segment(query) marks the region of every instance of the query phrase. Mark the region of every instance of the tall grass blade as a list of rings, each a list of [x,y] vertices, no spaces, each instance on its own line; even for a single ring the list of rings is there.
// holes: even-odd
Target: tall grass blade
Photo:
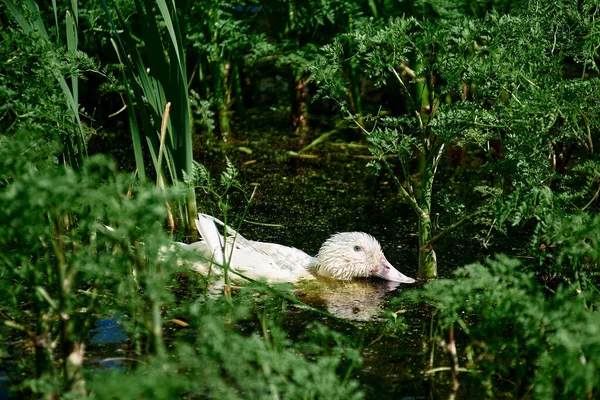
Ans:
[[[127,23],[119,11],[114,1],[109,1],[123,32],[119,33],[106,0],[101,0],[111,27],[120,61],[123,65],[126,86],[134,97],[127,99],[129,111],[138,170],[143,170],[137,159],[141,151],[142,135],[146,141],[158,177],[163,176],[163,164],[166,169],[173,185],[182,184],[185,176],[193,174],[193,162],[190,107],[187,86],[187,75],[180,32],[176,17],[175,4],[169,1],[134,0],[144,47],[139,47],[133,37]],[[194,229],[193,222],[196,214],[195,193],[193,188],[188,188],[186,202],[180,205],[186,212],[183,219],[189,229]],[[163,141],[164,151],[159,153],[161,138],[161,125],[164,107],[167,103],[171,103],[169,118],[166,122],[165,136]],[[167,32],[166,39],[162,32],[163,24]],[[154,13],[155,7],[159,10],[160,16]]]
[[[54,14],[55,24],[56,34],[58,38],[59,36],[59,32],[58,13],[58,9],[56,0],[52,0],[52,5]]]
[[[39,7],[37,5],[33,0],[26,0],[18,4],[23,4],[27,10],[27,12],[23,14],[22,8],[12,0],[4,0],[4,2],[11,13],[21,28],[27,33],[39,32],[43,37],[48,38],[48,35],[43,22],[40,17]],[[33,16],[30,18],[27,16]]]
[[[71,7],[76,24],[79,25],[78,14],[78,5],[77,0],[71,0]]]
[[[76,21],[74,19],[71,13],[67,10],[65,19],[66,23],[66,30],[67,48],[70,53],[74,56],[76,55],[78,47],[78,42]],[[76,104],[78,104],[78,78],[77,74],[71,74],[71,85],[73,98]]]

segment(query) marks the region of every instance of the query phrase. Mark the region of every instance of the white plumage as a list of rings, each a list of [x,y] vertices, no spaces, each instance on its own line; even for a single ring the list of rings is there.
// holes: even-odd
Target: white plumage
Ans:
[[[219,266],[228,264],[230,269],[250,278],[257,279],[264,279],[270,282],[295,282],[301,279],[314,279],[314,274],[340,280],[347,280],[357,277],[377,276],[391,281],[403,283],[411,283],[415,280],[400,273],[386,259],[377,240],[364,232],[347,232],[334,234],[324,242],[316,258],[298,249],[273,243],[266,243],[248,240],[218,219],[206,214],[199,214],[195,224],[203,240],[184,246],[191,250],[201,253],[206,259]],[[194,269],[206,273],[211,266],[209,262],[201,262],[194,265]],[[226,241],[217,225],[224,226]]]

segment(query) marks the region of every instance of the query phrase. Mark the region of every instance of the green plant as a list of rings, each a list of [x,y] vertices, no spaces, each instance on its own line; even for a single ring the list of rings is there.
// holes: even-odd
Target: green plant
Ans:
[[[72,2],[72,9],[66,12],[64,22],[66,34],[66,52],[57,45],[52,44],[52,39],[46,29],[37,4],[32,0],[19,3],[9,0],[5,0],[4,3],[21,28],[27,40],[38,44],[38,50],[44,48],[41,56],[49,64],[42,67],[47,75],[52,76],[59,86],[67,106],[69,115],[74,120],[60,130],[63,147],[63,162],[74,167],[80,166],[87,155],[87,138],[86,131],[79,114],[79,69],[90,65],[90,60],[78,51],[78,32],[77,28],[78,10],[76,2]],[[56,1],[53,5],[56,27],[56,36],[60,38],[59,31],[59,19],[57,13]],[[64,75],[69,75],[71,83],[70,87]],[[33,52],[28,55],[33,56],[37,52]],[[12,58],[9,62],[15,62]]]
[[[310,101],[311,83],[313,79],[311,65],[320,58],[318,48],[329,41],[337,34],[342,34],[348,31],[363,14],[359,2],[351,1],[316,1],[308,0],[299,2],[295,1],[284,1],[264,2],[264,7],[266,14],[274,16],[274,34],[277,44],[278,57],[276,61],[276,66],[288,76],[291,105],[291,111],[292,123],[296,132],[305,140],[309,131],[309,122],[311,118]],[[351,91],[354,107],[360,112],[360,92],[358,78],[350,63],[348,71],[354,85]]]
[[[139,40],[113,1],[110,8],[106,1],[102,2],[113,35],[116,39],[113,43],[123,69],[123,82],[126,88],[125,95],[138,175],[143,179],[146,175],[143,151],[145,141],[153,163],[159,187],[163,185],[167,178],[163,169],[163,158],[169,178],[173,185],[182,185],[186,175],[191,174],[193,165],[191,122],[191,115],[187,85],[186,60],[174,2],[161,0],[155,6],[152,1],[135,1],[137,23],[141,32],[143,46],[138,46]],[[195,194],[193,188],[187,187],[185,202],[180,203],[181,219],[188,230],[194,230],[193,221],[197,213]],[[123,34],[118,34],[118,27],[125,30]],[[118,25],[113,18],[113,12],[117,15]]]
[[[185,26],[185,43],[191,58],[195,63],[194,71],[189,83],[204,101],[209,102],[214,110],[215,121],[208,121],[212,116],[200,108],[210,135],[212,132],[211,125],[218,126],[222,140],[226,142],[231,138],[233,111],[243,114],[244,108],[242,81],[242,71],[252,64],[253,59],[270,52],[265,35],[256,33],[252,26],[256,16],[250,11],[252,7],[243,2],[234,2],[227,0],[213,0],[200,4],[193,1],[180,6],[187,11],[181,16]]]
[[[97,398],[113,398],[117,393],[120,398],[139,398],[150,394],[154,398],[172,398],[176,396],[197,394],[220,399],[238,399],[245,398],[270,399],[274,397],[285,399],[305,398],[310,399],[326,398],[331,399],[359,399],[363,397],[354,381],[345,382],[338,375],[348,367],[341,361],[343,356],[353,360],[358,356],[352,350],[352,343],[338,341],[335,333],[322,326],[314,330],[305,344],[299,343],[292,345],[285,333],[270,319],[264,321],[266,329],[263,336],[256,333],[242,335],[230,328],[235,324],[243,324],[255,300],[256,292],[252,290],[245,293],[239,293],[234,299],[234,309],[225,301],[191,301],[176,311],[185,315],[190,326],[184,331],[167,357],[156,357],[127,375],[119,371],[108,371],[95,376],[91,384],[92,391]],[[311,342],[312,357],[316,360],[310,361],[297,351],[306,347]],[[122,380],[126,377],[128,383],[124,385]],[[157,381],[170,383],[158,385]],[[328,344],[322,347],[319,342]]]
[[[167,235],[156,228],[165,215],[164,207],[157,200],[162,194],[142,186],[133,187],[132,178],[116,174],[115,165],[96,156],[85,162],[77,172],[70,168],[55,167],[52,162],[42,169],[29,168],[24,162],[17,170],[13,162],[15,155],[32,145],[21,137],[12,137],[2,142],[2,176],[10,177],[0,193],[4,206],[0,212],[4,223],[0,236],[1,288],[3,295],[1,307],[3,323],[18,332],[32,345],[32,355],[23,362],[23,370],[30,378],[23,384],[33,392],[47,395],[71,392],[85,394],[85,385],[82,379],[82,364],[85,351],[84,337],[97,312],[103,312],[120,303],[139,323],[149,325],[140,338],[148,338],[159,354],[162,345],[155,315],[145,311],[148,303],[153,311],[159,308],[165,291],[161,267],[171,262],[168,258],[159,259],[159,248],[166,243]],[[141,289],[145,295],[139,297],[144,306],[132,301],[121,302]]]
[[[570,2],[563,5],[549,4],[542,8],[532,5],[522,5],[509,16],[491,12],[479,19],[470,17],[442,18],[436,21],[406,17],[390,19],[385,25],[375,22],[361,25],[361,29],[340,36],[332,43],[324,47],[325,58],[313,66],[323,96],[337,102],[343,113],[360,128],[371,143],[376,169],[384,169],[392,176],[402,197],[413,209],[417,218],[419,242],[419,277],[429,279],[437,277],[437,263],[434,248],[437,241],[463,223],[482,213],[493,215],[493,200],[502,201],[501,192],[509,193],[515,189],[531,190],[550,183],[567,165],[576,143],[585,145],[591,156],[597,124],[599,79],[585,76],[586,68],[597,68],[594,51],[590,51],[587,33],[598,25],[593,16],[576,16],[577,3]],[[499,173],[503,180],[488,178],[482,173],[479,192],[485,195],[484,202],[462,197],[461,218],[440,218],[447,223],[444,229],[431,218],[436,212],[434,183],[445,152],[450,147],[476,146],[486,156],[487,166],[481,171]],[[352,112],[344,95],[346,85],[340,73],[346,60],[352,60],[375,85],[393,93],[398,101],[380,105],[377,112],[362,116]],[[583,74],[573,76],[566,71],[583,68]],[[348,41],[358,50],[347,55]],[[595,7],[587,3],[581,6],[592,13]],[[566,62],[572,56],[577,62]]]
[[[325,61],[329,65],[317,64],[314,71],[320,76],[316,79],[322,86],[322,95],[337,102],[345,114],[361,128],[372,145],[372,151],[378,161],[371,164],[379,169],[383,167],[393,178],[403,198],[410,204],[417,216],[419,243],[419,278],[428,279],[437,277],[437,262],[433,244],[441,234],[435,234],[432,218],[432,204],[433,184],[442,157],[447,147],[454,143],[460,143],[470,139],[482,143],[486,141],[486,136],[474,129],[474,121],[489,119],[482,107],[475,102],[445,101],[449,89],[445,86],[437,87],[439,66],[453,59],[452,49],[448,55],[437,49],[438,43],[448,38],[449,31],[434,25],[411,18],[392,19],[384,28],[374,24],[365,24],[362,29],[343,36],[324,48],[328,56]],[[365,75],[374,81],[376,86],[391,85],[398,90],[404,101],[404,105],[396,105],[402,110],[400,116],[383,116],[381,110],[375,115],[358,116],[351,112],[343,98],[338,100],[345,84],[338,79],[338,72],[345,58],[343,42],[347,39],[353,41],[358,51],[349,57],[359,59]],[[388,160],[388,155],[392,156],[400,163],[402,180],[398,179],[392,165]],[[435,48],[439,52],[432,56],[427,54]],[[364,127],[364,123],[371,124],[370,128]]]
[[[548,297],[531,273],[525,272],[521,262],[504,256],[499,256],[485,261],[485,265],[473,264],[457,270],[454,279],[445,279],[428,283],[423,290],[407,294],[412,300],[426,303],[434,307],[438,326],[431,344],[440,343],[453,343],[459,352],[453,359],[456,378],[460,380],[458,365],[462,364],[470,375],[469,379],[482,383],[487,389],[488,397],[493,398],[508,389],[515,397],[530,396],[537,398],[594,398],[600,389],[600,381],[596,372],[600,366],[594,356],[600,343],[595,333],[600,327],[600,319],[596,306],[586,308],[586,302],[596,304],[598,299],[597,289],[579,295],[572,288],[561,288],[555,295]]]

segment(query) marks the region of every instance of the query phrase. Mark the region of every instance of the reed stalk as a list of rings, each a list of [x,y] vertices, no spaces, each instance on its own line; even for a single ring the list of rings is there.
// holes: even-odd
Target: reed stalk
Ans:
[[[107,0],[102,0],[102,4],[111,27],[114,47],[122,66],[122,76],[125,87],[125,100],[127,106],[137,169],[141,179],[145,179],[144,142],[150,155],[159,179],[167,172],[173,186],[184,185],[185,178],[193,175],[193,164],[191,116],[187,85],[188,81],[181,35],[176,15],[175,3],[167,0],[135,0],[138,22],[144,42],[143,46],[139,46],[127,22],[113,0],[109,0],[112,9],[109,9]],[[189,186],[184,189],[184,198],[179,204],[183,224],[192,232],[195,228],[193,222],[197,213],[196,201],[194,188]],[[169,103],[168,120],[163,121],[165,115],[164,108]],[[113,19],[113,11],[117,20]]]

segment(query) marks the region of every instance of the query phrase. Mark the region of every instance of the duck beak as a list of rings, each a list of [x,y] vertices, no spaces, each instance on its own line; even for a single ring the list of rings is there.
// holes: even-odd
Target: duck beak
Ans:
[[[372,275],[379,277],[386,280],[395,282],[404,283],[414,283],[415,279],[408,277],[401,273],[388,262],[386,258],[383,255],[379,260],[379,262],[372,272]]]

